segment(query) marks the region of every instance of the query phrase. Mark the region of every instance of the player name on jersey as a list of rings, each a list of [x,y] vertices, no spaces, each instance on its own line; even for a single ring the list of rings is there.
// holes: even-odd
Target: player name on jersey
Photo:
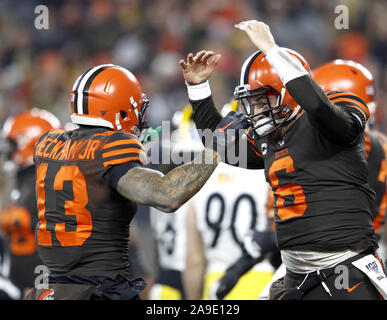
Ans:
[[[74,140],[60,141],[47,136],[36,146],[36,151],[35,155],[41,157],[47,158],[55,160],[95,160],[95,153],[98,149],[101,143],[101,140],[90,140],[92,139],[73,141]]]

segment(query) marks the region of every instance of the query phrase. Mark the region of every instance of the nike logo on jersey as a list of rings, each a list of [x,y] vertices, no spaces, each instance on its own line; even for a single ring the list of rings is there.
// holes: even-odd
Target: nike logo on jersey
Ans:
[[[349,293],[356,289],[359,285],[363,283],[364,282],[359,282],[359,283],[350,288],[347,288],[347,290]]]

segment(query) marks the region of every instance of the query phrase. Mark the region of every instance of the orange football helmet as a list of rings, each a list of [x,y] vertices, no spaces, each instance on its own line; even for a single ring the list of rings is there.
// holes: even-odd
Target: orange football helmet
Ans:
[[[143,129],[148,127],[145,121],[145,112],[150,103],[143,93],[137,78],[129,71],[122,67],[111,64],[105,64],[93,67],[78,77],[72,89],[72,98],[71,102],[72,110],[71,120],[74,124],[83,125],[108,127],[114,130],[125,130],[134,133],[138,135]]]
[[[353,93],[360,97],[368,106],[371,114],[375,112],[376,107],[375,98],[375,90],[373,77],[370,71],[362,65],[354,61],[338,59],[324,64],[320,66],[313,71],[313,77],[317,83],[321,86],[324,91],[329,92],[337,90],[348,91]]]
[[[258,50],[246,60],[242,67],[240,79],[240,85],[235,88],[234,94],[235,100],[240,100],[243,111],[255,122],[253,128],[260,138],[276,130],[287,121],[295,117],[302,109],[291,96],[275,70],[268,62],[264,53]],[[265,97],[268,105],[268,107],[258,113],[254,114],[249,101],[253,97]],[[310,69],[308,62],[298,53],[290,49],[285,48],[285,50],[299,61],[309,73]],[[275,96],[277,100],[276,105],[272,106],[269,100],[268,96]],[[260,129],[269,126],[271,129],[263,133],[265,134],[260,133]],[[256,121],[253,119],[265,114],[266,118]]]
[[[13,116],[8,117],[5,122],[3,127],[2,134],[3,137],[11,141],[14,147],[12,151],[12,158],[14,162],[23,167],[28,166],[33,164],[33,154],[35,145],[40,136],[52,129],[60,127],[60,121],[53,114],[46,110],[35,108],[21,112]]]

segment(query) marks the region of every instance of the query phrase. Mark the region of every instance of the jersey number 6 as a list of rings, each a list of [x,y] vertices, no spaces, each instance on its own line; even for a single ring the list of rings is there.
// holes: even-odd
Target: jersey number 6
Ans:
[[[92,228],[92,220],[90,211],[85,208],[88,202],[88,197],[85,178],[77,166],[64,166],[60,168],[55,177],[53,187],[54,191],[59,191],[63,190],[64,181],[72,181],[73,189],[73,195],[74,199],[65,201],[64,208],[64,215],[75,216],[77,225],[75,231],[65,231],[65,222],[55,222],[55,235],[62,247],[75,246],[81,246],[90,237]],[[39,216],[40,224],[37,233],[37,241],[39,245],[46,246],[52,246],[52,231],[47,230],[46,211],[46,194],[45,183],[48,165],[47,163],[42,163],[37,170],[37,182],[38,204]]]
[[[279,180],[276,174],[277,171],[286,170],[286,173],[290,173],[294,171],[294,167],[293,160],[290,156],[287,156],[282,158],[275,160],[272,164],[269,170],[269,176],[271,183],[273,189],[275,189],[274,196],[275,194],[275,204],[278,210],[278,217],[282,220],[298,217],[303,215],[307,207],[305,200],[305,195],[301,186],[293,183],[282,185],[279,184]],[[285,197],[290,197],[288,196],[293,196],[294,200],[292,205],[285,206]]]

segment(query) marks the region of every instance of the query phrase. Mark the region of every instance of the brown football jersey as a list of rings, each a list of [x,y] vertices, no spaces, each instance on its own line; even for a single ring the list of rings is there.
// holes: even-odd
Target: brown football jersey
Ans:
[[[35,148],[34,158],[36,169],[37,195],[39,220],[36,230],[37,247],[43,263],[48,267],[51,273],[64,274],[100,275],[114,277],[119,274],[128,275],[128,257],[129,225],[136,212],[136,205],[119,194],[110,182],[109,170],[114,166],[130,162],[143,164],[146,156],[141,144],[134,135],[124,131],[114,131],[103,128],[89,127],[66,132],[59,130],[51,130],[40,138]]]

